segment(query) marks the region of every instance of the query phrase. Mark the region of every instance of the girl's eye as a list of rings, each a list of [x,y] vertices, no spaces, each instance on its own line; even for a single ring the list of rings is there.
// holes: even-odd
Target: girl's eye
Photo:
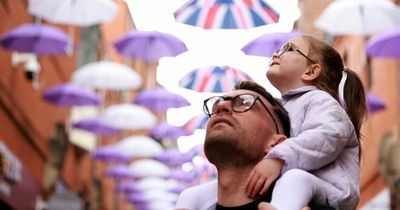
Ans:
[[[294,51],[294,49],[291,45],[290,47],[288,47],[287,51]]]

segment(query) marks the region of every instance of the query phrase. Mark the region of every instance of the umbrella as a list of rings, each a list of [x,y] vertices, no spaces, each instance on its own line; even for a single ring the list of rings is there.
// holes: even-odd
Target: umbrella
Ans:
[[[138,180],[135,184],[136,184],[136,188],[141,191],[145,191],[154,189],[165,190],[169,190],[175,187],[176,185],[176,183],[174,183],[164,179],[165,178],[154,176],[150,176],[148,177],[144,177]],[[166,169],[165,174],[167,174],[169,170],[167,170]],[[142,168],[144,169],[148,168],[146,167]],[[161,167],[164,168],[164,167],[165,166]]]
[[[373,57],[385,57],[400,58],[400,47],[399,49],[400,41],[400,27],[398,27],[398,28],[390,30],[385,31],[373,37],[367,42],[367,46],[366,49],[368,54]]]
[[[156,117],[147,109],[141,106],[125,103],[127,104],[120,104],[112,105],[108,107],[102,112],[101,117],[109,124],[119,129],[150,129],[156,125]]]
[[[400,8],[391,1],[389,0],[341,0],[339,1],[332,1],[332,2],[315,21],[315,25],[328,33],[333,35],[354,34],[367,35],[386,29],[395,27],[400,25]]]
[[[368,111],[370,113],[376,113],[378,112],[386,109],[386,105],[384,101],[382,99],[375,95],[371,93],[367,93],[367,97],[366,99]]]
[[[184,163],[189,162],[193,159],[189,155],[185,153],[181,153],[178,149],[174,148],[173,148],[162,151],[160,154],[159,154],[154,157],[155,159],[164,163],[171,166],[178,166],[183,164]]]
[[[153,157],[159,154],[163,151],[163,148],[158,142],[151,138],[146,136],[130,136],[132,137],[127,137],[122,139],[115,144],[113,146],[118,149],[121,153],[125,154],[131,157],[138,158],[149,157]]]
[[[278,22],[279,15],[268,3],[263,0],[190,0],[176,11],[174,13],[175,18],[178,22],[207,29],[246,29],[260,26]]]
[[[66,106],[71,107],[71,106],[92,105],[100,105],[100,99],[98,95],[93,90],[89,89],[69,83],[64,84],[58,84],[53,86],[47,90],[43,95],[43,99],[51,103],[62,106]]]
[[[173,35],[161,32],[155,31],[144,31],[132,30],[114,42],[114,45],[120,54],[128,57],[135,58],[145,61],[154,62],[158,61],[162,57],[168,56],[172,57],[187,51],[185,44],[179,39]]]
[[[185,182],[190,182],[194,180],[196,175],[193,171],[185,171],[179,168],[172,170],[167,174],[166,178],[172,179]]]
[[[116,188],[117,193],[118,192],[131,193],[137,193],[142,191],[142,189],[139,189],[138,184],[135,182],[123,182],[119,184],[118,184]]]
[[[154,160],[150,159],[140,159],[142,160],[137,160],[130,164],[129,166],[130,170],[134,172],[137,176],[142,178],[145,177],[164,177],[169,173],[170,169],[168,166],[159,161]]]
[[[205,115],[201,114],[203,115],[198,115],[193,117],[183,125],[184,129],[189,132],[192,132],[197,129],[205,129],[207,123],[209,118],[207,115]]]
[[[301,32],[297,31],[293,31],[291,32],[287,32],[267,33],[262,35],[246,44],[241,50],[247,55],[251,55],[267,57],[272,57],[273,53],[280,49],[280,47],[290,40],[292,38],[302,34]]]
[[[126,166],[113,166],[115,167],[110,167],[106,169],[105,174],[106,176],[111,177],[115,179],[120,179],[133,178],[137,178],[133,172]]]
[[[186,131],[183,127],[179,126],[175,126],[171,125],[166,122],[162,122],[160,123],[159,123],[154,127],[150,130],[149,135],[154,138],[157,139],[161,140],[162,139],[168,139],[175,140],[179,137],[181,136],[190,135],[191,132]]]
[[[61,0],[30,0],[28,6],[28,10],[30,14],[41,17],[51,22],[65,24],[83,26],[88,26],[98,24],[105,22],[110,21],[116,16],[118,10],[118,6],[114,1],[110,0]]]
[[[156,189],[152,189],[154,190],[149,190],[141,192],[136,192],[127,194],[126,197],[127,201],[134,203],[141,203],[155,201],[164,201],[175,202],[177,198],[177,194],[172,193],[164,190]],[[172,209],[172,203],[168,204]]]
[[[47,25],[37,24],[22,24],[1,36],[0,41],[4,48],[11,50],[20,52],[33,53],[40,55],[61,54],[65,54],[69,40],[68,35],[61,30],[55,27]]]
[[[89,118],[85,118],[73,123],[71,127],[75,128],[91,132],[97,135],[103,135],[107,136],[116,135],[120,133],[120,131],[116,128],[115,128],[100,117],[91,117]]]
[[[221,93],[228,92],[233,90],[235,84],[240,80],[253,80],[247,74],[241,71],[235,69],[228,66],[211,66],[209,67],[201,68],[193,70],[186,75],[179,81],[179,85],[182,87],[200,92],[212,92]]]
[[[163,112],[170,108],[177,108],[190,105],[190,103],[182,96],[169,91],[162,87],[154,87],[156,88],[152,88],[146,89],[140,92],[135,98],[133,102],[135,104],[143,106],[153,111],[158,111]]]
[[[72,76],[72,82],[79,85],[88,87],[93,88],[104,89],[117,90],[136,89],[140,87],[142,83],[141,77],[133,69],[126,65],[114,62],[106,61],[99,61],[86,64],[75,71]]]
[[[98,148],[91,153],[92,158],[96,160],[107,161],[105,162],[112,161],[121,162],[125,163],[130,161],[132,159],[127,154],[121,153],[121,151],[117,148],[110,146],[104,146]]]

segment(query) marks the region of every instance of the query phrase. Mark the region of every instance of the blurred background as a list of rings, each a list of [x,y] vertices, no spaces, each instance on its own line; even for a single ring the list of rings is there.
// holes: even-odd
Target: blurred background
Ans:
[[[217,175],[215,167],[206,160],[202,148],[207,118],[202,111],[202,101],[210,96],[230,91],[238,80],[245,79],[259,82],[276,97],[280,97],[279,93],[268,81],[265,76],[271,54],[292,37],[301,34],[313,35],[333,45],[343,56],[346,66],[357,72],[362,79],[367,93],[368,117],[362,129],[363,137],[361,169],[361,199],[358,210],[400,210],[400,146],[398,142],[399,133],[400,67],[400,0],[137,0],[0,0],[0,209],[109,210],[155,210],[172,209],[179,193],[185,188],[215,179]]]

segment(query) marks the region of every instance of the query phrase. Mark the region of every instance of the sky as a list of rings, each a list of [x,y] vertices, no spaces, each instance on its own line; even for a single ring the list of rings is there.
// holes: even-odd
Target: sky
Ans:
[[[207,30],[196,27],[186,25],[175,21],[173,14],[180,6],[184,4],[187,0],[125,0],[131,14],[137,30],[150,31],[154,30],[171,34],[179,38],[186,44],[188,51],[181,54],[175,57],[164,57],[159,60],[159,65],[157,69],[157,79],[158,83],[170,91],[177,93],[185,97],[191,104],[191,106],[168,110],[167,115],[167,120],[169,124],[181,126],[195,115],[203,114],[202,107],[203,100],[217,94],[209,93],[199,93],[179,87],[178,82],[181,78],[194,69],[214,65],[228,65],[232,67],[245,72],[257,82],[262,85],[276,97],[280,97],[279,93],[266,79],[265,74],[268,66],[269,58],[256,56],[249,56],[244,54],[240,49],[246,44],[252,40],[266,33],[279,32],[288,32],[292,30],[294,22],[300,15],[297,6],[297,0],[268,0],[267,2],[272,6],[280,13],[280,18],[278,23],[245,30],[241,29],[221,30]],[[196,145],[202,143],[204,139],[204,130],[196,130],[195,134],[189,137],[182,137],[178,139],[178,145],[180,150],[184,152]]]

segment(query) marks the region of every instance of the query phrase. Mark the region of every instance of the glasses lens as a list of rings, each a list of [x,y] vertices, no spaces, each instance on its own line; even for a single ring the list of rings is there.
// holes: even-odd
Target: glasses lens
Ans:
[[[253,105],[256,99],[253,95],[245,94],[241,95],[239,95],[233,98],[231,104],[232,102],[232,108],[235,110],[233,111],[242,112],[249,110]]]
[[[223,98],[219,96],[215,96],[215,97],[210,98],[207,100],[206,101],[204,105],[206,105],[203,108],[205,113],[209,115],[215,113],[216,109],[216,108],[220,102],[224,100]]]
[[[281,56],[282,55],[288,50],[289,46],[290,45],[286,44],[282,46],[277,52],[278,56]]]

